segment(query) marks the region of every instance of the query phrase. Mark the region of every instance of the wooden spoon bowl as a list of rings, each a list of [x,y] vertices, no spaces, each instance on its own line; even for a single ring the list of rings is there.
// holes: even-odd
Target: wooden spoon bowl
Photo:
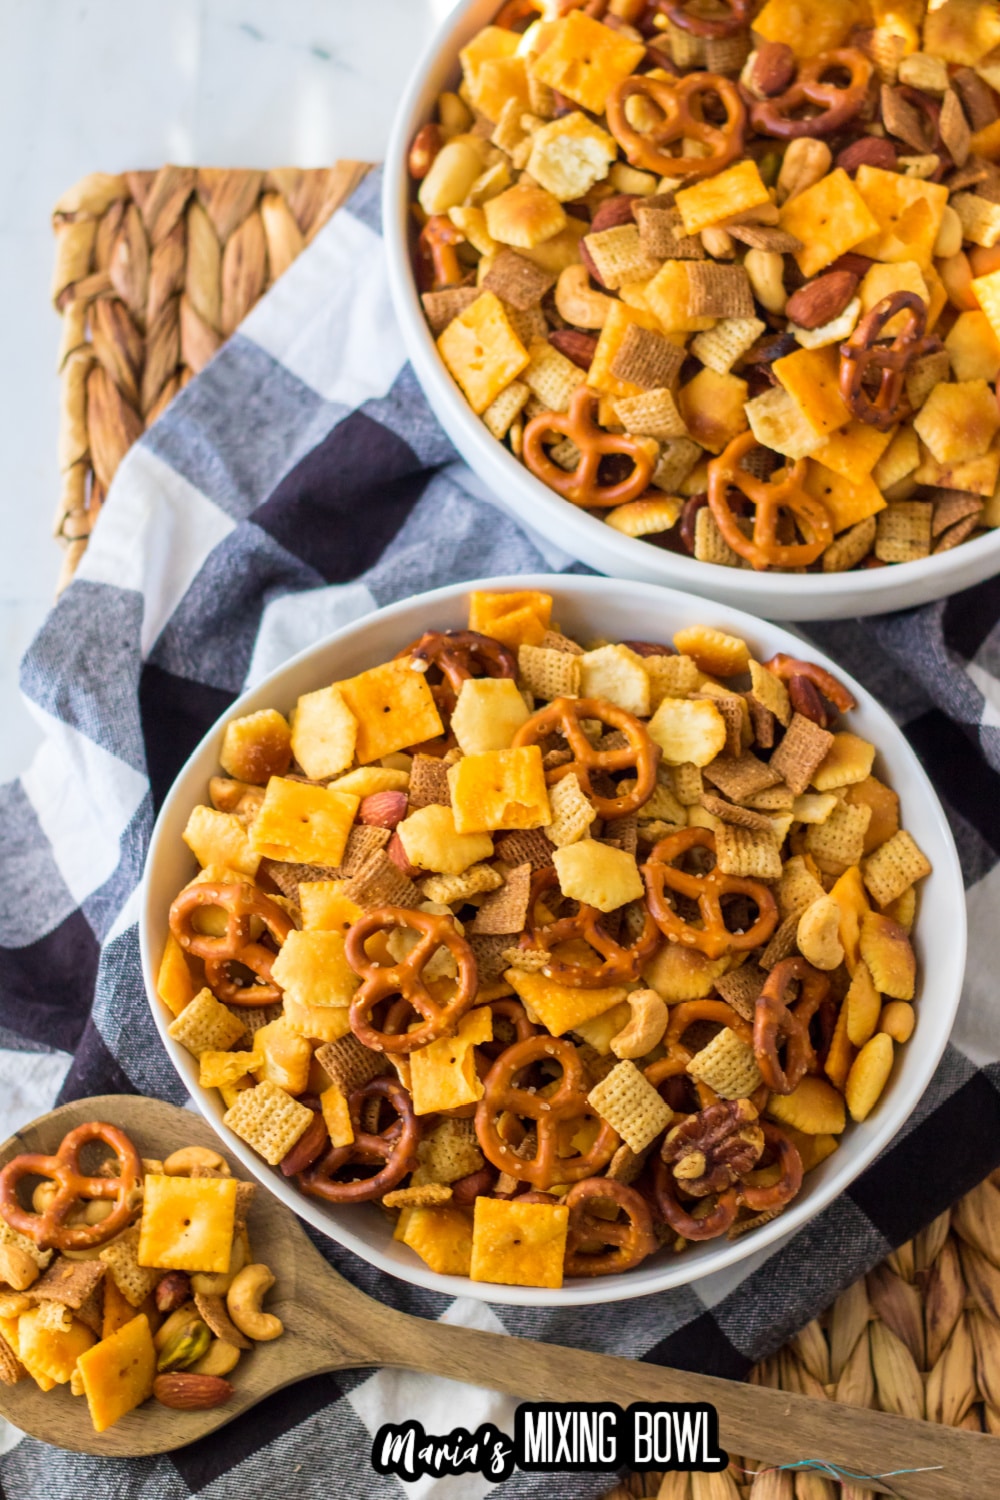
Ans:
[[[150,1400],[101,1435],[93,1431],[85,1399],[72,1397],[67,1384],[43,1394],[30,1378],[0,1389],[0,1415],[29,1435],[67,1450],[108,1457],[138,1457],[178,1449],[213,1432],[275,1392],[312,1374],[378,1365],[446,1376],[530,1400],[571,1401],[708,1401],[719,1410],[721,1446],[775,1465],[817,1456],[861,1474],[933,1467],[866,1487],[917,1500],[957,1500],[1000,1492],[1000,1443],[990,1437],[687,1372],[420,1319],[383,1306],[349,1284],[325,1262],[286,1207],[261,1190],[248,1215],[252,1254],[273,1269],[277,1283],[266,1305],[284,1321],[285,1336],[245,1353],[232,1376],[235,1395],[226,1405],[206,1411],[175,1411]],[[0,1148],[0,1167],[22,1151],[53,1153],[66,1132],[85,1121],[104,1120],[123,1128],[145,1157],[162,1158],[184,1145],[202,1145],[227,1153],[199,1115],[147,1097],[107,1095],[64,1105],[20,1130]]]

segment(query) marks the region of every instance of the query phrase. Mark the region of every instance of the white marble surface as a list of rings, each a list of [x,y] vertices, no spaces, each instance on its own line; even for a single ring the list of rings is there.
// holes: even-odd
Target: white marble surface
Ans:
[[[6,0],[0,2],[0,284],[6,287],[0,379],[0,507],[4,535],[0,569],[0,782],[23,771],[38,740],[37,730],[17,692],[17,663],[51,601],[60,559],[49,529],[59,490],[56,460],[58,320],[48,299],[52,255],[49,210],[64,190],[89,171],[155,167],[165,162],[240,166],[323,165],[340,156],[379,160],[384,151],[394,105],[424,43],[452,0]]]

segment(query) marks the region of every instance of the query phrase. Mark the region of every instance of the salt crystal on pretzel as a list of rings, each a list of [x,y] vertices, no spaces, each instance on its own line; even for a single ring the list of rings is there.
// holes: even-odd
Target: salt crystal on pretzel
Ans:
[[[687,313],[691,318],[704,317],[752,319],[755,315],[755,305],[749,276],[742,266],[721,264],[713,260],[687,263],[688,293]]]
[[[774,881],[780,877],[782,867],[779,842],[772,829],[767,831],[748,828],[729,823],[720,823],[715,832],[715,848],[718,868],[724,874]]]
[[[479,907],[468,931],[483,935],[500,935],[520,933],[524,927],[527,915],[532,871],[530,863],[525,862],[509,871],[502,885],[486,897]]]
[[[760,1084],[762,1079],[753,1048],[746,1043],[730,1027],[724,1027],[705,1047],[698,1051],[688,1064],[686,1070],[691,1077],[707,1085],[723,1099],[749,1098]]]
[[[564,650],[558,650],[543,646],[534,646],[525,644],[518,647],[518,665],[520,677],[531,692],[537,697],[549,701],[557,697],[580,695],[580,672],[579,657]]]
[[[818,859],[848,866],[860,863],[864,849],[864,835],[871,819],[872,809],[866,805],[839,803],[823,824],[808,824],[805,840],[805,849]]]
[[[242,1091],[223,1117],[223,1123],[256,1151],[272,1166],[277,1166],[313,1121],[313,1112],[274,1083],[265,1080],[252,1089]]]
[[[493,259],[480,284],[483,289],[493,291],[506,305],[522,312],[538,303],[556,282],[556,275],[543,269],[525,257],[510,249],[504,248]]]
[[[851,570],[872,551],[876,535],[876,515],[867,517],[836,537],[825,550],[822,556],[823,572],[841,572]]]
[[[772,782],[784,781],[797,796],[807,789],[815,772],[824,759],[833,743],[833,735],[797,711],[793,716],[781,742],[772,754],[769,765],[773,773]]]
[[[168,1027],[168,1034],[196,1057],[205,1051],[226,1051],[242,1038],[246,1026],[206,988],[196,995]]]
[[[588,1101],[600,1116],[621,1136],[623,1141],[638,1155],[670,1124],[674,1112],[631,1060],[622,1060],[588,1095]]]
[[[659,388],[675,388],[686,354],[684,348],[657,331],[630,324],[627,329],[610,365],[611,374],[618,379],[650,391]],[[665,436],[680,435],[687,430],[682,427],[678,432],[665,434]],[[624,415],[622,419],[628,430],[641,430],[631,428]]]
[[[908,832],[900,829],[863,861],[862,868],[864,883],[877,903],[883,907],[897,899],[918,880],[931,873],[932,866]]]

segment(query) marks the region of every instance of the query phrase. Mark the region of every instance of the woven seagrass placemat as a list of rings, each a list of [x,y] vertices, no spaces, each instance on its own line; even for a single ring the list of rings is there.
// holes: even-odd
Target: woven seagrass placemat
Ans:
[[[58,363],[62,389],[57,453],[62,482],[53,531],[66,549],[58,587],[64,588],[76,569],[112,478],[124,454],[192,376],[197,373],[365,175],[367,164],[340,160],[328,168],[258,170],[164,166],[157,170],[88,175],[62,196],[52,215],[56,242],[53,299],[63,321]]]

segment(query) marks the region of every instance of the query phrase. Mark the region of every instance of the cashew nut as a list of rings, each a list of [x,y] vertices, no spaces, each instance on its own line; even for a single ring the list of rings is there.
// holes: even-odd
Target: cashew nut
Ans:
[[[188,1146],[172,1153],[163,1163],[163,1172],[169,1176],[190,1176],[194,1167],[205,1168],[227,1178],[230,1174],[229,1165],[221,1154],[210,1148],[195,1146]]]
[[[627,998],[632,1013],[629,1023],[611,1039],[610,1046],[615,1056],[622,1059],[642,1058],[659,1043],[666,1029],[669,1018],[667,1006],[655,990],[645,989],[633,992]]]
[[[568,265],[560,274],[555,289],[555,304],[560,315],[568,323],[581,329],[594,329],[603,327],[612,306],[612,299],[598,292],[591,287],[587,268],[581,264]]]
[[[784,155],[776,186],[777,203],[781,205],[806,190],[827,175],[832,165],[832,155],[828,146],[822,140],[806,137],[800,137],[790,141]]]
[[[483,170],[482,154],[465,138],[456,137],[445,144],[438,153],[421,185],[418,197],[420,205],[428,215],[446,213],[449,209],[462,203],[473,183]]]
[[[822,970],[834,970],[844,960],[844,949],[839,936],[841,915],[838,903],[829,894],[818,898],[801,913],[797,929],[797,942],[799,950],[809,963]]]
[[[784,261],[780,252],[751,248],[744,257],[744,267],[750,280],[755,298],[770,312],[777,314],[783,313],[788,299],[784,284]]]
[[[16,1292],[24,1291],[36,1281],[39,1275],[39,1267],[29,1254],[18,1246],[4,1242],[0,1247],[0,1281],[5,1282],[9,1288]]]
[[[245,1229],[233,1239],[229,1268],[225,1273],[191,1273],[191,1288],[200,1295],[211,1296],[225,1296],[236,1274],[250,1261],[249,1244]]]
[[[235,1278],[227,1294],[227,1308],[232,1321],[241,1332],[255,1341],[270,1341],[280,1336],[284,1330],[282,1322],[277,1316],[263,1312],[260,1305],[264,1295],[274,1284],[275,1277],[268,1267],[262,1264],[253,1264],[242,1269]]]
[[[198,1360],[187,1367],[189,1373],[216,1376],[226,1376],[234,1369],[240,1358],[241,1351],[235,1345],[215,1337],[204,1355]]]

